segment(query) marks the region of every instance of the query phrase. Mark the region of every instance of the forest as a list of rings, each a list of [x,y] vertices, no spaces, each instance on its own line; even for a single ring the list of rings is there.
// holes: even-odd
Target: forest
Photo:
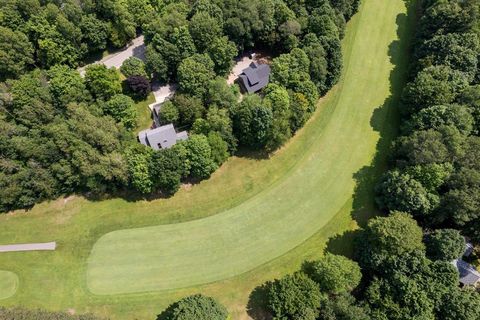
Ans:
[[[0,115],[0,188],[5,191],[0,197],[0,211],[31,207],[40,201],[74,193],[95,197],[107,194],[138,194],[142,197],[152,194],[173,195],[184,181],[198,181],[209,177],[229,156],[245,150],[270,154],[279,148],[302,127],[314,111],[318,97],[326,93],[339,79],[342,59],[340,41],[344,34],[345,22],[357,11],[358,1],[297,1],[264,0],[253,3],[244,0],[226,1],[204,0],[192,2],[185,1],[115,0],[77,1],[1,0],[0,13],[0,107],[2,111]],[[134,130],[137,116],[134,104],[148,97],[151,82],[179,84],[179,91],[162,108],[159,120],[190,132],[190,138],[168,150],[154,151],[137,143]],[[229,74],[236,56],[251,49],[268,51],[272,56],[270,83],[260,95],[246,95],[240,102],[238,85],[228,86],[224,77]],[[129,58],[118,71],[101,65],[86,66],[85,76],[81,77],[75,69],[105,50],[122,47],[138,34],[145,35],[146,59]]]

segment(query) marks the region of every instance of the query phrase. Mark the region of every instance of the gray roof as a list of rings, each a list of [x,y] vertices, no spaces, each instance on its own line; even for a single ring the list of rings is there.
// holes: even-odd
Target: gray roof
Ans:
[[[262,64],[252,63],[249,67],[243,70],[239,77],[240,81],[244,88],[248,93],[253,93],[258,91],[265,87],[269,82],[269,77],[271,70],[270,66],[267,64]]]
[[[154,129],[143,130],[138,134],[138,138],[139,142],[156,150],[164,148],[168,148],[176,144],[177,140],[185,140],[189,137],[185,131],[177,134],[172,123],[167,125],[161,126]]]
[[[452,263],[457,269],[459,273],[460,277],[460,282],[465,285],[475,285],[480,279],[480,273],[471,265],[464,261],[460,259],[457,259],[452,261]]]
[[[467,257],[471,255],[474,249],[474,245],[473,247],[472,243],[466,242],[465,251],[463,255]]]

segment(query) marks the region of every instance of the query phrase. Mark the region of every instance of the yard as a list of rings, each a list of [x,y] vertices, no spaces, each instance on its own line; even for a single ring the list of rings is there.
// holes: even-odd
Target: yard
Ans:
[[[1,301],[1,305],[17,305],[84,312],[89,311],[116,319],[154,319],[168,304],[182,296],[200,291],[216,298],[227,306],[234,319],[247,319],[246,306],[251,291],[261,282],[297,268],[303,260],[318,257],[326,244],[332,250],[343,252],[351,250],[347,237],[330,238],[356,227],[373,214],[372,184],[385,165],[384,152],[395,133],[394,122],[396,115],[394,108],[406,64],[405,46],[399,40],[409,33],[404,1],[365,0],[359,12],[349,23],[344,41],[344,72],[341,82],[321,101],[313,118],[286,146],[268,160],[254,155],[232,158],[208,180],[192,186],[185,186],[172,198],[147,201],[132,199],[90,199],[72,197],[42,204],[27,212],[18,212],[0,217],[0,243],[57,241],[58,247],[56,252],[22,252],[1,254],[0,269],[14,272],[21,279],[15,296]],[[1,287],[8,280],[0,274]]]

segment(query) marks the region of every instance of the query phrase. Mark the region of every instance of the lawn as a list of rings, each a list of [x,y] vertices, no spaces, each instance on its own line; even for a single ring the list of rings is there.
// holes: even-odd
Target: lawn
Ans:
[[[18,285],[18,279],[17,275],[11,272],[7,271],[0,271],[0,300],[8,298],[14,295],[17,289]]]
[[[153,122],[153,120],[151,114],[152,114],[150,109],[148,106],[153,103],[155,102],[155,98],[153,94],[154,93],[150,93],[146,99],[136,102],[135,106],[137,111],[137,124],[134,131],[137,133],[143,130],[150,128]]]
[[[116,319],[152,319],[170,303],[184,295],[199,292],[214,296],[227,306],[235,319],[246,319],[245,306],[251,291],[262,282],[298,268],[302,261],[320,256],[325,246],[335,252],[351,252],[349,232],[336,236],[361,224],[373,213],[372,188],[374,179],[384,167],[388,142],[395,135],[396,104],[406,62],[407,24],[405,3],[401,0],[365,0],[360,11],[348,25],[344,43],[344,72],[340,84],[322,100],[312,120],[292,140],[286,147],[269,159],[252,157],[232,158],[208,180],[192,186],[186,186],[172,198],[147,201],[120,199],[89,200],[79,197],[67,198],[39,205],[27,213],[20,212],[0,217],[0,243],[57,241],[59,250],[52,252],[5,253],[0,261],[0,269],[16,272],[20,279],[19,289],[12,298],[2,300],[0,304],[67,310],[90,311]]]

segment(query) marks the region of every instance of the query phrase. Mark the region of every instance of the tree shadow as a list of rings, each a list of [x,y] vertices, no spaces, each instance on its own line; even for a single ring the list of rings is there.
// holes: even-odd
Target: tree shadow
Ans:
[[[173,313],[178,304],[177,302],[170,304],[164,311],[157,315],[156,320],[164,320],[173,319]]]
[[[398,136],[401,116],[401,94],[408,79],[409,67],[409,59],[411,55],[417,10],[417,4],[411,2],[407,4],[407,13],[398,15],[396,19],[398,40],[393,41],[389,46],[388,53],[391,62],[394,66],[389,76],[390,88],[391,93],[384,103],[375,109],[370,119],[370,125],[380,136],[376,146],[374,157],[370,165],[363,167],[352,175],[356,183],[354,191],[351,215],[360,227],[364,228],[372,217],[383,214],[376,206],[375,197],[375,186],[384,172],[388,169],[393,140]],[[328,240],[324,251],[354,259],[355,257],[355,249],[357,241],[362,234],[362,230],[348,230],[343,233],[335,235]]]
[[[375,131],[379,133],[380,137],[377,143],[375,155],[370,165],[363,167],[353,175],[356,183],[353,200],[352,218],[357,222],[360,227],[365,227],[370,218],[381,213],[376,207],[375,200],[375,186],[381,176],[389,168],[389,156],[392,150],[392,142],[398,136],[399,132],[401,101],[401,95],[407,80],[409,63],[409,59],[411,55],[413,35],[415,27],[416,5],[410,2],[407,6],[407,13],[398,15],[396,19],[397,31],[398,40],[393,41],[389,46],[388,54],[391,62],[394,66],[389,77],[391,95],[386,99],[382,105],[375,109],[370,120],[370,125]],[[331,248],[339,247],[334,243],[342,241],[338,237],[332,241]],[[352,237],[347,232],[344,237]],[[347,241],[352,239],[344,239]]]
[[[257,320],[272,320],[273,316],[267,311],[268,295],[267,297],[268,290],[272,282],[268,282],[256,287],[250,294],[249,299],[247,305],[247,313],[252,319]],[[159,320],[164,320],[162,319],[156,319]]]
[[[354,259],[355,244],[358,238],[362,231],[358,230],[348,230],[341,234],[338,234],[328,239],[325,249],[325,251],[337,255],[341,255],[346,257],[350,259]]]

